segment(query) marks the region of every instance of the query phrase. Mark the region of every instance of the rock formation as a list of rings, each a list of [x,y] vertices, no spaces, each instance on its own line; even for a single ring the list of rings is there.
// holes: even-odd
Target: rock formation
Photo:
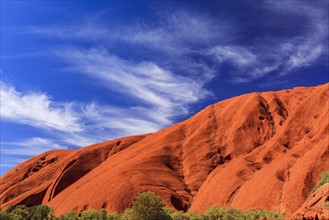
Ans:
[[[49,151],[33,158],[16,167],[0,178],[0,203],[2,208],[15,204],[37,205],[43,203],[54,207],[56,214],[61,214],[69,210],[81,211],[90,208],[105,208],[109,211],[122,211],[129,206],[136,195],[142,191],[152,191],[162,197],[167,205],[179,210],[188,210],[201,213],[213,205],[229,207],[245,210],[257,207],[277,212],[295,213],[303,204],[313,187],[320,177],[320,173],[329,169],[329,83],[321,86],[307,88],[303,87],[274,92],[251,93],[219,102],[206,108],[189,119],[152,134],[127,137],[75,150]]]

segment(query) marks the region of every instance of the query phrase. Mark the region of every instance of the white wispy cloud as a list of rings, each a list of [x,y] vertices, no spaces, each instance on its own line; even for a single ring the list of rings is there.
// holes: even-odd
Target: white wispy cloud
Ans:
[[[20,163],[24,162],[26,160],[22,158],[17,158],[17,156],[12,157],[9,155],[0,154],[0,175],[1,177],[4,173],[5,174],[4,170],[10,169],[14,167]]]
[[[101,45],[110,46],[117,43],[121,43],[130,45],[134,47],[139,46],[163,53],[169,56],[181,56],[190,53],[198,53],[199,51],[195,48],[195,44],[202,45],[209,45],[211,42],[220,40],[226,42],[235,32],[234,26],[227,20],[224,22],[213,20],[208,14],[194,13],[184,10],[169,12],[163,12],[158,15],[157,19],[151,22],[139,19],[129,23],[122,23],[118,24],[109,22],[104,23],[97,20],[89,21],[82,21],[78,23],[44,26],[29,26],[19,31],[25,34],[35,34],[53,38],[93,42],[101,42]]]
[[[269,48],[261,53],[257,53],[242,47],[236,46],[217,46],[209,50],[208,55],[210,55],[221,65],[225,63],[230,64],[234,71],[230,71],[230,77],[234,83],[242,83],[249,82],[268,75],[277,75],[282,76],[290,73],[296,69],[308,66],[318,59],[324,50],[321,43],[313,45],[307,42],[302,42],[296,43],[292,41],[279,45],[277,49]]]
[[[79,122],[79,117],[73,112],[72,107],[72,103],[65,103],[61,104],[53,102],[47,94],[39,92],[29,92],[24,94],[16,90],[14,87],[10,86],[3,82],[1,82],[0,101],[1,99],[1,115],[2,119],[10,120],[11,121],[29,125],[41,128],[52,129],[68,132],[76,132],[84,130],[82,126]]]
[[[281,75],[287,74],[292,70],[302,67],[308,66],[318,59],[323,53],[328,53],[326,44],[328,41],[328,14],[326,8],[328,8],[328,2],[324,1],[313,2],[301,1],[267,1],[267,9],[279,14],[289,14],[290,16],[294,16],[305,19],[304,27],[305,27],[304,33],[300,34],[289,39],[282,43],[278,43],[279,52],[274,54],[281,58],[279,62],[283,67]]]
[[[103,129],[99,129],[99,127],[94,130],[91,129],[95,127],[90,126],[90,130],[89,130],[83,133],[72,133],[74,134],[60,133],[54,134],[54,139],[60,140],[62,142],[70,146],[79,147],[77,148],[83,147],[102,142],[104,141],[113,139],[119,136],[112,135],[111,132],[102,130]]]
[[[264,1],[264,10],[278,18],[284,16],[294,17],[300,19],[304,19],[303,31],[295,35],[283,38],[279,40],[275,37],[264,39],[263,44],[254,44],[247,47],[232,44],[222,45],[216,45],[209,49],[207,54],[212,56],[221,66],[224,62],[230,64],[233,71],[228,72],[232,82],[239,83],[249,82],[262,77],[270,75],[273,81],[275,76],[280,77],[293,73],[297,69],[309,66],[319,59],[325,52],[328,57],[327,41],[328,43],[328,15],[325,8],[328,8],[328,3],[324,2],[288,1]]]
[[[288,69],[289,70],[309,65],[319,57],[323,51],[323,46],[319,44],[314,44],[316,45],[304,43],[303,45],[299,45],[299,46],[293,49],[296,51],[292,52],[292,53],[288,60],[286,64]]]
[[[214,55],[218,60],[218,61],[222,63],[225,62],[233,63],[234,65],[238,67],[242,67],[252,65],[254,65],[256,61],[256,55],[247,49],[242,47],[234,46],[223,46],[219,45],[212,48],[208,51],[210,55]]]
[[[193,71],[197,75],[201,73],[204,77],[208,74],[209,81],[215,77],[215,73],[222,74],[221,67],[224,63],[230,64],[234,70],[229,72],[231,82],[249,82],[268,75],[279,77],[288,74],[313,63],[326,51],[325,44],[328,34],[328,15],[321,5],[298,1],[265,1],[260,7],[274,17],[288,14],[292,17],[297,17],[305,19],[305,32],[279,40],[274,37],[266,39],[261,45],[253,44],[248,46],[233,43],[239,34],[232,21],[228,19],[224,21],[216,20],[204,14],[196,14],[186,11],[164,12],[160,14],[156,23],[138,20],[130,24],[123,24],[117,25],[109,23],[106,25],[95,21],[82,24],[76,24],[63,26],[41,27],[30,26],[28,32],[36,34],[40,34],[63,39],[70,39],[100,42],[106,49],[115,42],[129,44],[133,46],[142,46],[148,50],[155,51],[160,51],[166,55],[157,54],[158,60],[152,60],[152,54],[146,62],[137,64],[131,68],[146,68],[150,71],[156,71],[162,64],[173,65],[176,70],[190,72],[189,76],[193,75]],[[95,55],[100,59],[104,59],[104,51],[91,50],[88,52],[80,50],[81,55],[86,62],[88,56]],[[216,63],[217,73],[209,63],[191,59],[194,55],[211,59]],[[123,63],[126,62],[112,54],[106,57],[108,63]],[[145,98],[166,104],[166,100],[151,96]],[[142,98],[145,94],[145,89],[137,92]],[[70,55],[77,58],[79,50]],[[93,61],[104,62],[93,57]]]
[[[94,102],[88,103],[79,103],[75,102],[67,103],[59,103],[52,100],[46,93],[30,91],[23,93],[18,91],[13,87],[1,81],[1,120],[9,121],[13,123],[25,124],[34,127],[42,129],[46,129],[46,134],[49,135],[67,145],[81,147],[85,146],[117,137],[142,133],[150,133],[172,123],[168,118],[173,113],[150,108],[146,108],[142,110],[142,106],[133,106],[121,108],[105,104],[101,105]],[[31,153],[35,151],[34,155],[40,153],[38,150],[40,145],[48,145],[55,149],[61,147],[53,142],[48,141],[48,139],[34,138],[35,139],[25,140],[18,142],[2,142],[2,144],[30,147]],[[160,119],[159,115],[165,117]],[[37,145],[37,148],[32,147]],[[151,115],[158,114],[155,116]]]
[[[22,140],[8,141],[2,141],[0,151],[0,165],[1,169],[0,174],[3,175],[2,171],[5,169],[11,168],[24,161],[28,158],[42,153],[49,150],[56,150],[67,149],[69,148],[63,145],[59,145],[55,140],[47,138],[35,137]]]
[[[108,53],[105,48],[99,48],[88,50],[82,50],[67,48],[56,54],[70,64],[70,68],[80,73],[96,79],[109,89],[116,90],[141,101],[141,106],[145,112],[146,108],[158,113],[158,117],[167,119],[168,123],[171,116],[185,115],[188,111],[188,105],[196,102],[210,95],[210,92],[203,87],[209,79],[209,72],[201,73],[197,78],[181,76],[163,68],[152,62],[143,61],[141,62],[134,62],[128,61]],[[205,73],[205,77],[201,76]]]
[[[229,63],[234,71],[230,71],[229,77],[233,83],[243,83],[252,81],[265,76],[271,75],[273,80],[275,76],[284,76],[292,73],[297,69],[309,66],[319,59],[324,53],[329,53],[326,48],[326,44],[328,33],[323,32],[322,26],[315,23],[318,20],[310,18],[311,26],[312,27],[307,34],[300,36],[293,37],[283,42],[270,42],[268,46],[263,46],[254,45],[252,49],[235,45],[230,45],[226,46],[218,45],[208,50],[208,54],[221,65],[225,63]]]
[[[47,134],[67,145],[81,147],[106,140],[123,136],[144,133],[151,133],[171,124],[171,117],[188,113],[187,104],[194,100],[188,96],[199,98],[202,96],[193,96],[185,82],[179,82],[176,86],[171,75],[167,76],[168,82],[171,86],[161,81],[161,74],[168,74],[154,69],[154,73],[150,80],[150,86],[160,87],[143,91],[149,97],[155,97],[152,99],[145,99],[144,105],[120,107],[114,106],[107,104],[99,104],[94,102],[86,103],[71,102],[69,103],[59,103],[52,100],[46,93],[30,91],[23,93],[18,91],[13,87],[1,81],[1,114],[2,120],[9,121],[13,123],[25,124],[36,128],[45,129]],[[34,142],[20,141],[21,145],[31,146],[39,141],[38,143],[48,144],[55,147],[54,143],[47,142],[42,142],[42,139],[33,139]],[[187,88],[186,95],[177,94],[177,98],[169,98],[176,88],[179,93],[185,92],[180,88]],[[125,90],[129,89],[129,84],[125,83]],[[142,66],[139,74],[143,74],[143,70]],[[5,144],[12,144],[20,145],[17,143],[8,143]],[[165,99],[165,104],[160,101]],[[31,148],[31,152],[37,149]],[[135,86],[131,92],[134,93]],[[133,84],[134,80],[129,82]],[[165,89],[169,89],[167,93]],[[35,154],[39,153],[37,150]],[[144,86],[145,84],[139,85]]]
[[[80,103],[74,102],[70,103],[70,109],[68,113],[66,104],[57,103],[51,100],[48,95],[42,92],[32,92],[22,93],[17,91],[14,87],[1,82],[1,120],[24,124],[41,129],[42,133],[48,138],[34,137],[22,140],[10,141],[1,140],[1,147],[0,151],[1,159],[0,167],[13,167],[27,158],[41,153],[50,150],[68,149],[68,146],[82,147],[119,137],[136,134],[153,132],[171,123],[169,120],[150,116],[155,113],[150,109],[143,111],[137,107],[120,108],[109,105],[101,105],[94,102],[88,103]]]
[[[11,156],[33,156],[49,150],[69,149],[65,146],[63,146],[58,144],[53,140],[46,138],[36,137],[32,137],[34,138],[31,138],[19,141],[9,142],[3,142],[2,145],[1,150],[1,154],[3,154]]]
[[[96,104],[97,103],[93,102],[82,109],[86,124],[91,130],[96,129],[110,131],[112,136],[123,136],[136,134],[143,133],[150,133],[158,130],[172,123],[167,117],[158,117],[164,115],[164,113],[159,112],[158,113],[156,109],[136,107],[124,108],[120,108],[112,106]],[[153,118],[152,114],[156,114]]]

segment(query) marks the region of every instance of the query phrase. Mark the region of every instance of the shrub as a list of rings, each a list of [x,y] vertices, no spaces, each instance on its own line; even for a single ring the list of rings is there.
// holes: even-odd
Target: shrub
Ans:
[[[41,205],[32,207],[27,207],[24,205],[19,205],[17,206],[12,206],[8,207],[6,211],[7,215],[6,214],[2,214],[0,218],[2,220],[8,218],[5,216],[10,216],[10,220],[49,220],[54,219],[53,212],[52,208],[49,207],[45,205]]]
[[[7,213],[11,213],[15,208],[15,206],[14,205],[10,205],[6,210]]]
[[[220,219],[224,217],[224,210],[225,209],[221,208],[215,206],[210,207],[207,211],[205,211],[202,215],[201,213],[201,218],[205,220],[207,220]]]
[[[195,213],[185,212],[185,213],[182,211],[177,211],[179,212],[175,212],[171,214],[172,219],[175,220],[199,220],[203,219],[201,217],[194,214]]]
[[[3,211],[0,208],[0,220],[241,220],[274,219],[278,220],[280,219],[284,220],[284,214],[276,213],[257,208],[246,211],[241,211],[230,208],[222,208],[214,206],[210,208],[201,215],[197,215],[191,212],[175,211],[171,208],[166,207],[160,197],[151,192],[143,192],[136,197],[132,204],[132,208],[126,209],[122,215],[115,213],[111,213],[107,214],[105,209],[98,210],[94,209],[87,210],[80,212],[80,218],[76,211],[70,211],[58,217],[53,216],[53,209],[45,205],[34,206],[29,208],[23,205],[19,205]],[[324,206],[328,207],[327,201]]]
[[[171,215],[175,213],[175,210],[172,208],[166,206],[165,205],[164,210],[168,215]]]
[[[79,219],[84,220],[106,220],[106,213],[105,211],[105,215],[104,217],[104,213],[101,213],[99,212],[95,209],[90,209],[88,210],[82,211],[81,214],[81,218]]]
[[[181,211],[177,211],[179,212],[175,212],[171,213],[171,216],[173,220],[186,220],[186,219],[183,212]]]
[[[105,209],[103,207],[101,210],[100,208],[99,215],[99,220],[107,220],[107,213]]]
[[[62,220],[79,220],[78,213],[75,211],[69,211],[64,214],[58,217],[60,218],[57,219]]]
[[[117,213],[109,213],[107,216],[107,220],[121,220],[121,216]]]
[[[128,220],[130,215],[131,209],[128,208],[126,209],[125,210],[121,217],[121,220]]]
[[[167,214],[164,209],[165,205],[161,198],[154,193],[152,192],[141,192],[135,199],[132,204],[132,207],[130,211],[129,210],[129,215],[128,219],[131,220],[152,220],[159,219],[164,220],[171,219],[170,215]]]
[[[315,186],[311,191],[310,194],[312,194],[319,188],[326,183],[329,183],[329,169],[328,171],[321,173],[321,177],[320,179]]]
[[[31,216],[30,209],[28,208],[24,205],[18,205],[18,207],[17,205],[13,211],[12,209],[11,215],[11,219],[14,220],[27,220],[31,218]]]
[[[200,219],[205,220],[216,220],[220,219],[227,220],[233,220],[237,219],[242,220],[247,220],[254,219],[252,220],[263,219],[275,219],[279,220],[281,219],[283,220],[285,215],[283,214],[270,212],[266,210],[260,209],[253,209],[246,211],[242,211],[230,208],[221,208],[214,206],[213,206],[205,212],[204,213],[200,215]]]
[[[285,214],[283,213],[277,213],[268,211],[263,209],[255,208],[256,209],[251,209],[249,210],[245,213],[246,217],[246,219],[272,219],[283,220],[285,216]]]
[[[30,208],[30,212],[33,212],[31,218],[31,220],[47,220],[52,218],[53,216],[53,212],[52,208],[49,207],[45,205],[40,205],[32,208]]]

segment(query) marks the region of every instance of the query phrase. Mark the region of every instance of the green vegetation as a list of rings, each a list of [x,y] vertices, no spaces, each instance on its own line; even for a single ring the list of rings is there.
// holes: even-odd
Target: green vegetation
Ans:
[[[3,220],[51,220],[56,219],[54,215],[53,214],[53,209],[45,205],[41,205],[32,207],[27,207],[23,205],[19,205],[15,207],[13,206],[9,206],[6,211],[4,211],[0,210],[0,219]]]
[[[90,210],[86,210],[81,212],[81,216],[80,219],[85,220],[107,220],[107,214],[105,209],[100,209],[102,210],[98,211],[95,209],[88,209]]]
[[[190,212],[174,211],[173,209],[166,207],[162,199],[153,192],[141,192],[135,199],[132,204],[131,208],[127,209],[121,215],[117,213],[107,213],[105,209],[98,210],[92,209],[83,211],[79,213],[74,211],[70,211],[58,217],[54,216],[52,208],[45,205],[41,205],[32,207],[27,207],[23,205],[11,206],[5,211],[0,210],[0,220],[235,220],[278,219],[284,219],[284,214],[274,213],[260,209],[252,209],[248,211],[242,211],[230,208],[221,208],[214,206],[212,207],[202,214],[198,215]]]
[[[311,191],[310,194],[312,194],[319,188],[326,183],[329,183],[329,169],[328,171],[321,173],[321,177],[320,179],[315,186]]]
[[[167,220],[171,219],[170,215],[164,211],[165,205],[162,199],[154,193],[152,192],[143,192],[138,195],[135,199],[132,204],[132,206],[129,212],[129,220],[141,220],[139,219],[148,220],[152,220],[156,219]]]
[[[58,217],[58,220],[79,220],[78,213],[75,211],[69,211],[64,214]]]

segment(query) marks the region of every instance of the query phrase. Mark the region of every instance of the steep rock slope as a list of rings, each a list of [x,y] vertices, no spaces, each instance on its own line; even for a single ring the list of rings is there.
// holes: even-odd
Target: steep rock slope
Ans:
[[[13,204],[22,204],[33,205],[41,202],[53,206],[57,215],[72,209],[78,211],[90,208],[105,208],[109,211],[121,211],[130,206],[133,199],[139,192],[149,190],[154,191],[164,199],[166,204],[180,210],[204,211],[212,205],[225,206],[241,209],[259,207],[281,212],[295,212],[303,203],[322,172],[329,169],[329,84],[308,88],[301,87],[289,90],[275,92],[253,93],[229,99],[207,107],[189,119],[153,134],[124,138],[85,148],[78,151],[59,151],[47,152],[20,165],[1,177],[0,200],[3,207]],[[37,172],[32,171],[41,164],[42,169]],[[126,145],[118,150],[116,145],[120,146],[126,141]],[[56,162],[48,163],[54,157]]]
[[[273,129],[272,136],[262,145],[248,151],[233,160],[226,166],[218,166],[208,177],[195,198],[192,209],[199,212],[205,210],[212,204],[230,206],[234,208],[247,209],[254,207],[263,207],[272,211],[291,212],[299,208],[306,198],[322,172],[328,168],[329,150],[329,105],[328,84],[320,87],[310,88],[301,88],[273,93],[265,93],[259,96],[268,101],[264,109],[267,109],[268,117],[265,121],[272,121]],[[249,130],[255,131],[257,120],[249,118],[249,122],[243,123],[242,127],[248,126]],[[257,136],[256,131],[253,135]]]

